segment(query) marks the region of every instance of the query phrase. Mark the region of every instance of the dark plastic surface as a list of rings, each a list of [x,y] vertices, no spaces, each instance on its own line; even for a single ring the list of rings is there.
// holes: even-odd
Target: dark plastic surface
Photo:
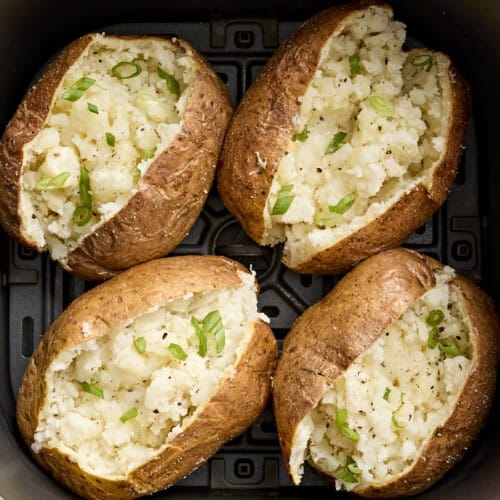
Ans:
[[[9,500],[32,498],[67,498],[71,497],[30,461],[29,454],[22,446],[15,427],[14,398],[27,363],[43,332],[54,318],[75,298],[88,288],[85,283],[65,273],[45,255],[38,255],[0,235],[0,262],[3,278],[0,295],[0,495]],[[480,114],[480,122],[472,120],[467,133],[466,146],[456,184],[445,206],[425,225],[408,238],[407,246],[436,257],[477,282],[494,284],[499,270],[491,255],[496,255],[491,226],[495,221],[491,216],[498,207],[488,205],[486,198],[494,193],[497,186],[493,185],[486,191],[485,177],[498,175],[498,165],[483,166],[476,142],[478,136],[484,143],[485,125],[484,115]],[[280,264],[280,249],[261,248],[246,237],[239,225],[228,213],[213,190],[202,214],[185,240],[172,254],[189,254],[210,253],[228,256],[254,268],[261,285],[260,307],[271,319],[271,326],[279,340],[283,339],[294,320],[304,309],[318,300],[336,283],[337,278],[294,274]],[[282,464],[272,412],[268,409],[243,436],[228,444],[206,465],[167,492],[157,494],[154,498],[198,498],[207,494],[211,496],[230,495],[254,497],[258,495],[279,495],[286,498],[303,498],[331,496],[334,490],[308,469],[301,487],[293,488]],[[204,21],[198,22],[124,23],[103,28],[110,33],[159,33],[179,36],[188,40],[209,59],[227,86],[234,101],[238,101],[247,87],[255,78],[277,45],[300,24],[296,21],[281,21],[295,17],[288,10],[286,16]],[[420,498],[428,499],[455,498],[500,499],[500,436],[497,425],[490,424],[478,442],[463,461],[434,488]],[[427,40],[428,32],[424,31],[417,36],[423,43],[454,52],[458,50]],[[420,16],[415,2],[408,2],[402,9],[402,14]],[[419,45],[415,38],[409,37],[409,46]],[[489,421],[498,420],[498,407]],[[483,242],[486,235],[488,252],[484,251]],[[410,24],[409,35],[416,35]],[[98,29],[95,24],[85,30]]]

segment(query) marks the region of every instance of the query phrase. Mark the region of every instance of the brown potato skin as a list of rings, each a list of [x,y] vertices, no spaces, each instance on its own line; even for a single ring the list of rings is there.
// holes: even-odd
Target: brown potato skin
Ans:
[[[312,17],[279,48],[244,97],[237,109],[229,126],[219,164],[218,185],[222,200],[231,213],[236,217],[250,237],[260,244],[265,244],[265,226],[263,213],[272,183],[293,131],[293,117],[299,113],[301,105],[298,98],[304,94],[312,80],[319,64],[322,49],[332,34],[339,33],[354,14],[371,6],[380,6],[390,10],[389,5],[376,1],[361,1],[328,9]],[[402,197],[375,220],[330,247],[315,254],[308,260],[293,266],[284,255],[283,261],[286,266],[299,273],[322,274],[339,274],[347,271],[360,261],[380,251],[400,245],[410,233],[422,225],[444,202],[453,184],[458,167],[470,108],[470,98],[467,84],[455,67],[450,64],[449,75],[452,92],[452,109],[446,148],[439,163],[435,169],[428,189],[421,184]],[[257,162],[257,150],[261,158],[267,161],[266,168],[260,168]]]
[[[125,480],[114,481],[86,473],[64,454],[54,449],[43,448],[38,454],[32,452],[33,457],[59,481],[74,492],[86,498],[99,499],[131,499],[168,487],[197,468],[226,442],[243,432],[258,416],[269,400],[271,391],[271,377],[278,355],[277,343],[270,328],[260,320],[248,326],[255,331],[246,350],[240,357],[233,378],[225,380],[191,425],[175,438],[167,448],[144,465],[133,470]],[[38,416],[46,396],[45,373],[50,364],[61,352],[74,346],[105,335],[109,329],[130,318],[134,318],[153,307],[189,293],[195,293],[222,288],[238,287],[241,283],[236,271],[249,272],[243,266],[227,258],[211,256],[184,256],[151,261],[135,267],[100,285],[78,298],[57,318],[44,335],[28,366],[22,381],[17,402],[17,421],[21,435],[29,447],[33,441],[33,436],[38,424]],[[82,325],[85,321],[90,325],[91,335],[83,337]]]
[[[197,68],[185,112],[181,130],[166,149],[156,158],[138,184],[138,191],[121,211],[90,234],[69,255],[65,269],[83,279],[95,281],[108,278],[136,264],[167,254],[183,240],[201,212],[214,178],[218,155],[232,111],[232,104],[223,84],[202,56],[183,40],[156,36],[147,38],[159,39],[178,52],[191,52]],[[54,95],[63,76],[91,42],[95,35],[89,34],[71,43],[56,57],[42,77],[27,95],[7,127],[0,145],[0,219],[6,231],[24,245],[43,251],[26,237],[19,211],[20,184],[23,158],[23,146],[32,140],[41,129],[49,113]],[[140,36],[126,36],[128,40],[145,38]]]
[[[283,352],[277,367],[273,383],[274,408],[284,460],[288,469],[293,436],[298,424],[317,404],[332,382],[343,374],[345,370],[383,334],[389,326],[410,308],[414,302],[435,285],[434,272],[444,267],[441,263],[410,250],[398,248],[371,257],[358,265],[322,300],[307,310],[296,322],[283,344]],[[355,488],[352,492],[364,497],[379,498],[414,495],[428,488],[438,480],[461,458],[480,430],[486,418],[492,399],[495,383],[500,327],[493,303],[480,289],[462,276],[456,275],[452,283],[462,294],[471,326],[471,338],[474,354],[469,376],[457,400],[453,413],[441,428],[437,429],[410,470],[385,483],[361,489]],[[320,474],[331,481],[335,479]]]

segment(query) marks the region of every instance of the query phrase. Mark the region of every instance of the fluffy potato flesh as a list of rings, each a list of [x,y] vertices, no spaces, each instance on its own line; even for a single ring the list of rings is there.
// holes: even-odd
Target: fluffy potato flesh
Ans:
[[[48,117],[41,132],[23,148],[23,165],[20,210],[27,239],[34,242],[40,249],[48,248],[53,258],[64,262],[67,255],[86,236],[124,207],[137,188],[137,184],[158,154],[163,151],[179,131],[195,71],[193,59],[188,52],[165,41],[152,38],[124,39],[96,35],[84,52],[66,73],[55,93]],[[82,199],[82,168],[89,172],[86,185],[91,201]]]
[[[444,150],[451,95],[446,73],[449,62],[445,56],[423,50],[408,53],[401,50],[405,39],[405,25],[393,20],[391,11],[380,7],[372,7],[352,15],[340,33],[334,33],[323,49],[319,66],[313,79],[302,98],[300,112],[295,118],[294,131],[285,154],[282,158],[272,184],[264,211],[266,243],[274,244],[286,240],[284,256],[289,265],[296,266],[372,221],[418,183],[429,184],[432,172]]]
[[[290,466],[296,480],[300,481],[302,474],[301,466],[305,458],[317,469],[336,479],[336,488],[356,491],[385,483],[407,472],[417,460],[427,442],[450,416],[470,370],[473,349],[469,336],[470,328],[466,317],[460,292],[448,283],[453,279],[453,271],[448,267],[436,274],[437,285],[419,300],[401,317],[333,383],[316,406],[298,426],[293,442]]]
[[[84,472],[110,479],[124,479],[129,472],[148,461],[162,450],[195,419],[223,381],[235,374],[235,367],[252,336],[253,328],[248,325],[258,319],[256,293],[253,276],[239,272],[243,285],[237,289],[220,289],[179,298],[113,329],[106,335],[64,352],[52,363],[45,375],[46,399],[41,410],[32,448],[37,453],[43,447],[57,449],[79,465]],[[218,350],[214,334],[207,334],[207,353],[201,356],[199,339],[192,324],[193,318],[200,322],[215,310],[219,312],[225,336],[224,347]]]

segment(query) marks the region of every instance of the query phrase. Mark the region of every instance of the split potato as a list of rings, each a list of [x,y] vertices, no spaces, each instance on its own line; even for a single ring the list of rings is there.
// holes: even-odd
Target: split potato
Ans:
[[[432,259],[406,249],[395,249],[378,254],[359,264],[322,300],[307,310],[296,322],[286,339],[273,382],[274,409],[285,464],[294,483],[300,483],[305,460],[324,477],[340,488],[365,497],[393,497],[414,495],[425,490],[437,481],[460,459],[479,433],[488,413],[494,392],[500,328],[493,303],[479,288],[447,267]]]
[[[261,245],[275,245],[284,241],[283,262],[298,273],[343,273],[364,258],[401,243],[442,205],[453,183],[460,160],[469,111],[468,87],[447,56],[427,49],[404,51],[405,25],[394,20],[390,6],[375,1],[354,3],[329,9],[314,16],[280,47],[245,95],[234,116],[227,132],[218,173],[219,192],[224,203],[240,222],[248,235]]]
[[[232,109],[225,87],[204,59],[184,40],[155,36],[108,36],[90,33],[70,44],[52,61],[42,76],[25,97],[6,129],[0,145],[0,221],[7,232],[22,244],[41,252],[46,250],[67,270],[86,280],[101,280],[139,263],[167,254],[183,239],[199,215],[211,187],[219,152]]]
[[[244,267],[226,258],[209,256],[186,256],[151,261],[128,270],[79,297],[56,320],[44,335],[29,364],[21,385],[17,402],[17,419],[20,432],[36,461],[64,485],[82,497],[92,499],[129,499],[151,493],[174,484],[201,465],[225,443],[243,432],[257,418],[268,402],[271,390],[271,376],[277,357],[277,343],[270,329],[257,311],[257,285],[254,277]]]

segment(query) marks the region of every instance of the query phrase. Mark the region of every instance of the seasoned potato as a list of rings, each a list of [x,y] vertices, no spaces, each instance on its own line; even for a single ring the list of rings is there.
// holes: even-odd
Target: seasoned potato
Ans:
[[[376,2],[361,2],[333,8],[320,13],[304,24],[276,53],[242,100],[228,130],[222,154],[218,176],[219,190],[224,203],[254,240],[264,246],[285,242],[283,258],[285,264],[298,273],[343,273],[364,258],[386,248],[396,246],[430,217],[444,201],[453,183],[460,158],[468,115],[469,101],[467,86],[446,55],[426,49],[404,51],[405,25],[394,20],[389,6]]]
[[[69,271],[85,279],[94,280],[107,278],[135,264],[167,254],[184,238],[199,214],[212,184],[217,157],[232,109],[225,88],[208,64],[185,41],[160,37],[122,37],[91,34],[74,41],[58,55],[25,98],[5,131],[0,147],[0,220],[7,231],[20,242],[39,251],[47,251]]]
[[[427,489],[446,473],[463,455],[481,429],[491,404],[495,383],[500,327],[492,302],[480,289],[439,262],[406,249],[395,249],[373,256],[357,266],[321,301],[306,311],[296,322],[286,339],[273,382],[274,409],[285,463],[294,483],[300,483],[305,460],[323,476],[342,489],[367,497],[391,497],[413,495]]]
[[[268,402],[271,389],[271,376],[277,357],[277,344],[264,316],[257,312],[257,285],[253,276],[242,266],[224,257],[190,256],[151,261],[127,271],[81,296],[51,325],[33,356],[22,381],[17,402],[17,418],[20,431],[36,460],[63,484],[85,498],[127,499],[147,494],[171,485],[197,468],[226,442],[243,432],[258,416]]]

